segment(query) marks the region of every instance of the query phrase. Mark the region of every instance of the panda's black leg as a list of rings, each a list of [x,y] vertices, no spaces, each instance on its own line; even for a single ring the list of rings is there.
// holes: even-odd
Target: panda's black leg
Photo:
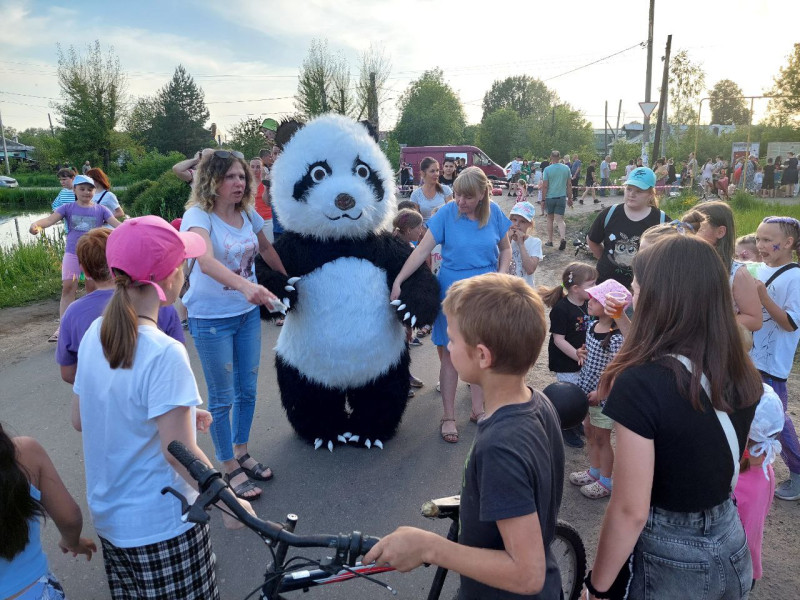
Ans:
[[[349,421],[350,431],[359,437],[359,444],[366,444],[368,439],[372,445],[377,439],[382,443],[393,437],[401,420],[408,402],[409,382],[409,354],[406,348],[399,363],[385,374],[369,384],[362,387],[348,390],[348,401],[352,410]]]
[[[295,368],[283,361],[280,356],[276,356],[276,368],[282,403],[290,423],[297,433],[312,444],[319,440],[327,447],[329,442],[337,443],[337,436],[348,430],[348,418],[345,408],[346,395],[344,390],[334,390],[311,382]]]

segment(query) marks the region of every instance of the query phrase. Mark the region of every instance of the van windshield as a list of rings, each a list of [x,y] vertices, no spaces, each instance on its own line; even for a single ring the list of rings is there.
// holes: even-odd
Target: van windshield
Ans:
[[[473,155],[473,165],[478,166],[486,166],[490,165],[492,161],[486,155],[481,152],[475,152]]]

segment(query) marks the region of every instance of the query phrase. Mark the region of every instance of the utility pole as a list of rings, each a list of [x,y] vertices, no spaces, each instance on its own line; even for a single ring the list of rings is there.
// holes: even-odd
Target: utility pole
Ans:
[[[666,137],[666,132],[665,128],[666,124],[667,89],[668,83],[668,74],[672,35],[670,34],[667,39],[665,51],[661,90],[658,115],[659,114],[654,137],[654,158],[659,156],[660,143],[662,134]]]
[[[619,100],[617,119],[616,122],[616,128],[615,143],[619,134],[620,126],[621,113],[622,103],[622,99]]]
[[[6,173],[10,177],[10,164],[7,150],[3,124],[1,113],[0,116],[0,137],[2,137],[3,155]]]
[[[49,112],[48,114],[48,120],[50,125],[51,133],[52,137],[55,137],[54,127],[53,126],[51,116]]]
[[[604,129],[604,156],[608,156],[608,101],[605,101]]]
[[[369,75],[370,85],[368,99],[368,120],[372,123],[376,130],[376,132],[379,132],[379,116],[377,96],[376,74],[373,70]]]
[[[651,96],[652,65],[653,43],[654,13],[655,4],[655,0],[650,0],[649,11],[649,23],[648,28],[647,51],[646,80],[645,98],[645,102],[651,102]],[[643,145],[642,156],[644,166],[648,166],[647,146],[649,143],[649,115],[644,117],[643,130]]]

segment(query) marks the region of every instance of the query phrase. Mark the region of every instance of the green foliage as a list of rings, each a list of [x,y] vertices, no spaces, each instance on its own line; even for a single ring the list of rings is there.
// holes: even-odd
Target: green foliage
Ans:
[[[120,203],[126,206],[133,207],[139,196],[153,186],[153,181],[147,179],[140,180],[130,185],[122,192],[118,196]]]
[[[8,249],[0,248],[0,308],[19,305],[44,298],[60,295],[61,287],[61,258],[64,252],[65,240],[63,236],[55,240],[42,236],[37,241]]]
[[[524,157],[540,159],[548,157],[553,149],[561,151],[561,155],[578,153],[585,162],[595,155],[593,134],[591,124],[583,118],[580,113],[567,104],[561,104],[550,109],[545,117],[541,118],[532,116],[524,120],[523,125],[526,135],[523,139],[523,147],[516,149],[516,153],[521,153]]]
[[[206,146],[212,138],[211,132],[204,127],[210,116],[205,103],[203,90],[194,81],[183,66],[179,65],[176,69],[172,78],[157,94],[155,100],[155,111],[151,127],[142,132],[146,148],[154,147],[163,153],[177,151],[187,156],[191,155]],[[148,113],[144,111],[143,121]]]
[[[558,96],[540,80],[526,75],[508,77],[502,81],[496,80],[484,96],[482,105],[483,109],[482,123],[493,112],[500,109],[510,109],[516,112],[522,118],[533,116],[542,119],[546,116],[550,107],[558,103]]]
[[[18,207],[45,207],[49,208],[61,189],[59,185],[58,187],[39,188],[0,188],[0,204],[12,204]],[[53,181],[53,177],[48,176],[49,182],[52,186]]]
[[[184,211],[184,206],[190,195],[190,187],[184,182],[180,180],[171,171],[162,174],[156,181],[136,198],[131,207],[131,213],[137,216],[152,214],[158,215],[168,221],[183,215]]]
[[[335,101],[338,109],[349,108],[352,102],[348,100],[349,93],[347,84],[342,89],[342,81],[346,72],[349,83],[349,71],[342,55],[335,56],[329,51],[327,39],[313,39],[306,57],[301,67],[298,82],[298,87],[295,96],[295,106],[299,114],[307,120],[324,113],[335,110],[333,105]],[[342,92],[345,96],[343,102],[341,96]],[[343,108],[337,105],[343,104]]]
[[[516,149],[523,145],[524,133],[522,126],[522,120],[515,110],[509,108],[500,108],[488,114],[481,123],[477,134],[477,145],[493,159],[503,165],[513,158]]]
[[[394,134],[397,140],[411,146],[438,145],[452,145],[461,143],[465,122],[464,109],[458,96],[444,80],[443,73],[439,68],[425,72],[419,79],[411,83],[401,97],[398,103],[400,115]]]
[[[477,145],[478,135],[480,128],[480,124],[470,124],[465,126],[463,133],[463,143],[466,145]]]
[[[107,170],[114,150],[112,133],[122,114],[125,79],[118,59],[110,48],[107,56],[103,56],[99,41],[95,41],[87,50],[87,54],[81,57],[72,45],[65,54],[58,46],[58,79],[61,90],[62,101],[56,105],[63,128],[60,138],[66,155],[79,164],[88,159],[93,164],[103,164],[103,168]]]
[[[800,43],[795,43],[792,51],[783,64],[774,80],[774,86],[770,91],[770,95],[776,95],[787,96],[783,98],[770,100],[769,107],[769,123],[775,125],[791,124],[796,127],[800,124]]]
[[[391,132],[387,137],[385,143],[385,147],[382,146],[389,161],[395,171],[399,170],[400,165],[401,147]]]
[[[705,73],[701,65],[692,62],[687,51],[683,48],[670,60],[669,72],[670,120],[675,123],[686,124],[694,123],[696,119],[695,107],[698,103],[700,93],[705,89]]]
[[[750,120],[750,115],[745,98],[740,97],[744,94],[741,89],[734,81],[727,79],[723,79],[716,83],[713,88],[709,93],[710,100],[709,101],[711,112],[711,123],[718,124],[747,124]]]
[[[631,143],[619,139],[611,148],[610,152],[613,161],[615,161],[621,166],[628,165],[630,160],[634,160],[635,164],[636,159],[641,156],[641,144]]]
[[[50,130],[39,128],[29,128],[19,134],[19,139],[21,143],[35,147],[34,158],[41,170],[55,172],[56,165],[63,164],[66,160],[65,150],[61,140],[61,130],[56,131],[55,137]]]
[[[150,180],[154,181],[160,177],[163,173],[171,171],[172,166],[182,161],[187,157],[182,154],[174,151],[167,154],[162,154],[157,151],[152,150],[139,158],[128,167],[128,171],[133,181]]]
[[[231,129],[228,141],[230,147],[243,153],[248,161],[252,158],[258,157],[261,149],[266,147],[266,142],[260,126],[263,119],[250,117],[241,120]]]

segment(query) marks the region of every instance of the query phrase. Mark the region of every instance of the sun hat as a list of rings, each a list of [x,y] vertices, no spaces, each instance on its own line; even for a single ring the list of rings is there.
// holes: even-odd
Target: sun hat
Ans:
[[[781,443],[776,439],[783,429],[785,418],[782,402],[770,385],[763,384],[764,392],[756,409],[749,433],[748,438],[756,443],[749,448],[749,454],[755,457],[764,455],[765,459],[762,464],[762,468],[767,479],[769,479],[767,468],[781,451]]]
[[[599,303],[605,308],[606,298],[607,294],[614,292],[618,292],[625,295],[625,305],[630,304],[632,297],[631,293],[620,283],[613,279],[609,279],[586,290],[586,293]]]
[[[631,172],[624,184],[625,185],[632,185],[642,190],[646,190],[654,187],[656,183],[656,177],[654,171],[646,167],[639,167],[631,171]]]
[[[83,175],[78,175],[73,178],[72,182],[74,187],[80,184],[88,184],[92,186],[92,187],[96,187],[93,179],[87,176]]]
[[[511,210],[510,214],[520,216],[532,223],[534,222],[535,214],[535,209],[533,205],[529,202],[525,201],[516,203]]]
[[[110,235],[106,247],[106,257],[109,268],[122,270],[135,282],[150,284],[156,289],[160,301],[166,301],[165,295],[161,287],[156,283],[166,278],[187,258],[195,258],[205,253],[206,245],[201,235],[191,232],[178,232],[162,218],[151,215],[124,220]]]

